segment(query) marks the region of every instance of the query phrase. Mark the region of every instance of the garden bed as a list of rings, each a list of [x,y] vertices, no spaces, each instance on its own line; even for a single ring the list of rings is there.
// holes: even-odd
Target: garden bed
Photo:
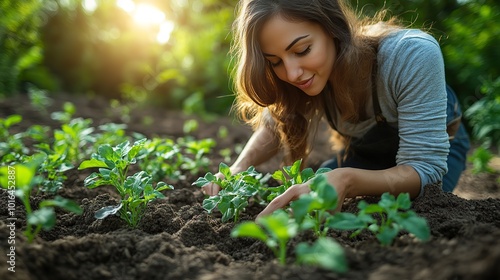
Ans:
[[[382,246],[371,233],[365,232],[351,239],[346,231],[330,231],[328,235],[340,243],[345,252],[349,269],[347,273],[341,274],[315,267],[296,265],[293,245],[302,241],[314,240],[313,234],[304,233],[294,238],[289,245],[287,265],[280,265],[271,251],[262,242],[251,239],[232,239],[230,233],[235,224],[231,222],[222,223],[220,213],[209,214],[201,207],[205,196],[192,183],[206,172],[186,175],[184,180],[173,182],[174,190],[163,191],[166,197],[150,203],[143,218],[136,229],[130,229],[119,217],[112,216],[100,221],[94,218],[94,212],[104,206],[117,203],[120,197],[112,187],[86,188],[83,181],[91,171],[74,169],[66,172],[68,178],[57,194],[75,201],[84,209],[80,216],[57,209],[57,225],[50,231],[42,231],[33,243],[28,243],[22,233],[26,224],[24,208],[17,200],[15,214],[15,273],[9,271],[8,254],[11,249],[7,241],[10,234],[7,192],[0,191],[0,279],[398,279],[497,279],[500,275],[500,190],[497,174],[473,175],[469,170],[464,173],[454,194],[444,193],[436,186],[427,186],[423,195],[413,201],[412,209],[428,221],[432,235],[428,242],[420,242],[407,233],[399,235],[392,246]],[[189,118],[177,112],[144,109],[134,111],[128,124],[128,130],[139,132],[147,136],[183,137],[183,122]],[[217,140],[211,159],[210,171],[215,172],[223,158],[217,151],[244,144],[252,132],[246,127],[225,117],[211,122],[200,121],[199,129],[190,135],[200,139],[215,136],[222,125],[228,128],[228,136]],[[63,100],[71,100],[77,107],[77,116],[94,119],[94,125],[122,121],[120,112],[112,112],[105,101],[95,98],[71,97],[59,96],[57,101],[49,107],[48,111],[60,110]],[[12,114],[21,114],[24,121],[12,129],[22,131],[34,124],[42,124],[57,128],[59,124],[50,119],[50,115],[34,108],[29,103],[27,97],[21,96],[0,102],[0,119]],[[313,168],[327,158],[328,145],[323,136],[316,139],[315,151],[309,162]],[[241,220],[252,220],[264,207],[252,202],[242,215]],[[280,167],[277,160],[256,168],[261,172],[270,172]],[[360,198],[345,201],[343,211],[354,211]],[[33,195],[33,207],[49,195]],[[145,111],[154,122],[145,126],[143,119]],[[376,198],[362,198],[375,203]]]

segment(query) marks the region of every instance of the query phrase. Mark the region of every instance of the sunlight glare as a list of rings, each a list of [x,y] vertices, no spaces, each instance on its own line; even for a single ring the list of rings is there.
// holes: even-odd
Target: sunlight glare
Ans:
[[[84,0],[82,3],[82,5],[85,11],[89,13],[90,13],[94,12],[97,8],[98,5],[97,4],[96,0]]]
[[[116,0],[116,5],[130,15],[137,26],[141,28],[145,28],[149,29],[151,27],[155,28],[159,28],[156,37],[156,41],[161,44],[166,44],[169,40],[172,32],[174,28],[174,22],[166,19],[166,15],[159,9],[151,5],[143,3],[135,4],[135,2],[131,0]],[[92,0],[85,0],[90,1]]]
[[[149,25],[158,25],[162,23],[165,19],[165,15],[163,12],[156,8],[150,5],[146,4],[138,4],[136,8],[133,13],[133,16],[134,20],[137,24],[146,26]]]
[[[128,13],[132,13],[134,11],[135,7],[135,3],[131,0],[117,0],[116,5]]]
[[[167,21],[169,20],[165,21],[160,25],[160,30],[158,33],[157,37],[157,41],[161,44],[165,44],[169,41],[170,37],[171,34],[174,28],[174,23],[171,21]]]

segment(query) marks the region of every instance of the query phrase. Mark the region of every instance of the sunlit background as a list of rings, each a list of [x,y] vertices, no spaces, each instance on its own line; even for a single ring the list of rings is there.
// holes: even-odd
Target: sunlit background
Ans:
[[[27,92],[34,88],[53,93],[100,95],[105,97],[152,104],[167,109],[180,109],[188,113],[211,112],[227,114],[233,101],[233,94],[230,76],[231,60],[228,54],[231,40],[231,27],[237,0],[0,0],[0,97]],[[372,14],[383,5],[406,23],[412,23],[414,27],[426,27],[441,43],[446,65],[447,81],[457,90],[464,107],[477,99],[481,88],[486,83],[492,84],[500,74],[497,64],[500,59],[498,48],[500,44],[500,4],[494,0],[422,0],[408,1],[386,0],[351,0],[352,5],[367,14]]]

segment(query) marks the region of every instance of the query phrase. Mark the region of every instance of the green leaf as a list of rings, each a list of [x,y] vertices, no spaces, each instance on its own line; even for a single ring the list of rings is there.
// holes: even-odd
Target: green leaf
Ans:
[[[302,169],[301,176],[301,182],[294,182],[297,183],[302,183],[307,181],[313,177],[315,175],[313,169],[311,168],[307,168],[303,170]]]
[[[44,230],[49,230],[53,228],[55,226],[56,220],[55,212],[53,208],[49,207],[47,208],[41,208],[31,213],[28,213],[27,218],[27,223],[33,225],[37,225],[35,226],[41,225]]]
[[[381,199],[378,204],[381,207],[385,209],[390,209],[395,207],[396,203],[395,197],[391,194],[386,192],[382,194]]]
[[[292,220],[291,220],[286,212],[280,209],[268,216],[262,217],[257,220],[257,223],[261,225],[277,240],[286,241],[293,237],[297,235],[298,229],[298,225]]]
[[[268,237],[264,231],[254,222],[253,222],[247,221],[249,222],[244,222],[235,226],[231,232],[231,237],[245,237],[254,238],[262,241],[265,242],[267,241]]]
[[[4,121],[4,125],[6,129],[10,128],[13,125],[18,123],[22,121],[22,116],[16,114],[8,116]]]
[[[338,201],[338,196],[336,191],[334,187],[328,183],[328,182],[325,176],[321,175],[316,177],[313,180],[312,185],[315,186],[315,191],[322,200],[322,207],[320,207],[324,210],[332,210],[336,209]]]
[[[326,223],[326,226],[330,228],[342,230],[355,230],[365,228],[366,224],[362,221],[358,219],[358,217],[354,214],[353,213],[341,212],[342,213],[337,213],[333,216],[328,219]]]
[[[40,207],[55,206],[57,206],[74,213],[79,215],[83,213],[83,211],[81,207],[75,202],[71,200],[64,198],[60,196],[56,196],[54,199],[50,200],[45,200],[40,203]]]
[[[381,227],[379,233],[375,235],[382,245],[390,245],[393,241],[393,240],[397,235],[399,231],[397,227],[389,226],[391,227]]]
[[[380,213],[384,213],[385,209],[381,206],[377,204],[369,204],[365,206],[363,210],[366,214]]]
[[[222,218],[222,222],[226,222],[233,218],[235,216],[236,212],[234,208],[228,207],[223,213]],[[219,205],[220,207],[220,204]]]
[[[197,187],[201,187],[207,184],[211,183],[212,182],[203,177],[199,177],[192,185],[196,185]]]
[[[272,179],[273,178],[281,182],[285,182],[286,181],[286,177],[285,176],[281,170],[279,170],[275,171],[272,175]]]
[[[98,173],[94,172],[84,179],[84,186],[91,189],[94,188],[104,185],[112,185],[112,181],[109,179],[105,179],[100,175],[102,174]]]
[[[14,177],[14,187],[22,189],[30,188],[33,179],[35,175],[35,169],[30,168],[25,165],[18,164],[13,166],[4,166],[0,167],[0,184],[3,188],[7,189],[12,186],[10,182],[12,182],[12,177]]]
[[[318,266],[327,269],[340,273],[344,273],[348,271],[347,260],[343,248],[335,241],[333,239],[325,237],[319,237],[310,247],[308,244],[303,242],[298,244],[295,250],[297,257],[297,262],[299,263]]]
[[[291,207],[293,211],[293,215],[298,224],[301,224],[304,219],[311,209],[311,205],[314,200],[314,198],[309,194],[303,194],[296,200],[290,203],[290,207]]]
[[[293,163],[293,164],[289,169],[285,169],[289,175],[293,178],[299,177],[297,176],[300,175],[300,171],[302,160],[298,160]],[[297,183],[303,183],[301,182],[294,182]]]
[[[421,217],[418,217],[416,214],[412,213],[414,214],[410,214],[410,216],[406,218],[401,220],[400,223],[401,227],[413,234],[419,239],[423,241],[425,241],[429,240],[430,236],[430,229],[428,225],[427,220]]]
[[[172,190],[175,188],[171,185],[169,185],[163,182],[158,182],[156,186],[156,189],[154,190],[159,191],[168,190]]]
[[[221,200],[222,198],[219,196],[212,196],[208,198],[203,200],[202,207],[207,211],[210,213],[215,209]]]
[[[398,196],[396,201],[400,209],[405,210],[406,210],[410,209],[411,205],[411,202],[409,193],[400,193]]]
[[[112,206],[106,206],[97,211],[96,212],[94,216],[97,219],[103,219],[111,215],[113,215],[115,214],[122,208],[123,204],[123,203],[118,204],[120,205]]]
[[[92,159],[83,161],[78,168],[78,170],[80,170],[90,168],[99,168],[97,167],[104,168],[109,168],[109,166],[104,162],[100,160],[93,158]]]
[[[228,180],[230,179],[232,174],[231,173],[230,168],[225,163],[221,162],[219,165],[219,172],[223,174],[226,179]]]

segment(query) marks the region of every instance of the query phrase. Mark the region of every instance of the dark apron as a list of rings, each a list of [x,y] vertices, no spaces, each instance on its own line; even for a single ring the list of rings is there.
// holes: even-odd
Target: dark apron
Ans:
[[[352,167],[364,169],[377,170],[389,168],[396,165],[396,157],[399,147],[399,138],[398,129],[389,125],[382,113],[378,100],[375,83],[373,82],[372,90],[373,106],[377,123],[374,127],[369,130],[366,134],[359,138],[351,138],[347,151],[347,156],[345,153],[346,150],[340,151],[337,158],[339,167]],[[325,114],[331,127],[336,130],[334,123],[329,110],[325,106]],[[376,71],[373,71],[372,81],[375,81]],[[327,97],[330,92],[324,92],[324,96]],[[326,98],[325,105],[333,103],[327,103],[329,98]],[[373,69],[376,70],[376,62]]]
[[[366,134],[359,138],[352,138],[347,149],[347,156],[344,150],[338,152],[337,159],[339,167],[352,167],[373,170],[387,169],[396,165],[396,157],[399,147],[399,136],[398,129],[389,125],[382,113],[377,95],[377,88],[375,83],[377,70],[377,63],[373,63],[372,80],[372,89],[373,109],[377,123],[374,127],[369,130]],[[325,114],[329,124],[335,130],[337,130],[330,114],[328,104],[332,105],[331,98],[331,90],[327,89],[323,94],[325,105]]]

